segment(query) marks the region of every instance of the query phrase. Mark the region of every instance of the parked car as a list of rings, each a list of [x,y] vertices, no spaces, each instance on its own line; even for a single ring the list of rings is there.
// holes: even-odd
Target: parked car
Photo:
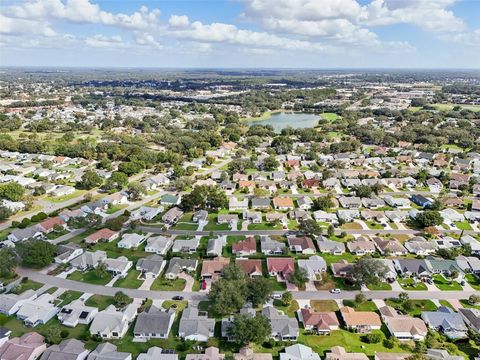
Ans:
[[[182,296],[176,295],[178,296],[175,296],[171,299],[173,300],[180,301],[184,299],[184,297]]]
[[[333,289],[332,290],[331,288],[330,293],[335,294],[340,294],[341,292],[341,290],[337,288]]]

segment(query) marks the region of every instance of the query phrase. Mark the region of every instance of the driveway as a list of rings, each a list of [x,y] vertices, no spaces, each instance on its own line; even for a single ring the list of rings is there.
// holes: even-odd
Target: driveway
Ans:
[[[145,279],[139,288],[139,290],[149,290],[155,280],[155,278],[150,278],[150,277]]]
[[[193,284],[194,284],[194,280],[192,276],[186,273],[183,272],[178,275],[179,278],[186,280],[185,288],[184,288],[183,292],[192,292]]]

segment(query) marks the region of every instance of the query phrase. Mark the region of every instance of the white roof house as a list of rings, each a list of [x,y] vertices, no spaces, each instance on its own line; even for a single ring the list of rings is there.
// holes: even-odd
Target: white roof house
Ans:
[[[70,327],[74,327],[80,324],[89,324],[94,318],[97,314],[99,310],[95,307],[86,306],[83,300],[78,299],[63,307],[57,315],[57,317],[61,323],[65,326]]]
[[[115,339],[122,338],[126,333],[131,322],[132,322],[136,315],[137,310],[135,305],[129,304],[123,311],[119,311],[112,305],[108,306],[105,310],[98,312],[92,322],[89,330],[92,335],[96,335],[104,339]]]
[[[168,238],[163,236],[154,236],[156,237],[151,237],[147,239],[147,245],[145,246],[145,250],[146,252],[155,253],[159,255],[165,255],[168,251],[173,245],[173,241],[172,238]]]
[[[319,354],[313,351],[313,349],[307,346],[300,344],[295,344],[285,348],[283,353],[280,353],[280,360],[320,360]]]
[[[135,233],[129,233],[123,235],[122,239],[118,242],[117,246],[120,248],[129,249],[133,249],[137,248],[145,241],[146,237],[143,235]]]
[[[17,318],[24,321],[25,325],[30,327],[34,327],[41,324],[45,324],[57,314],[60,309],[53,304],[55,299],[51,294],[46,293],[33,300],[30,300],[24,303],[20,308],[17,313]]]
[[[34,290],[29,289],[18,295],[13,293],[5,294],[0,294],[0,313],[10,316],[16,313],[22,305],[28,301],[33,300],[38,296]]]

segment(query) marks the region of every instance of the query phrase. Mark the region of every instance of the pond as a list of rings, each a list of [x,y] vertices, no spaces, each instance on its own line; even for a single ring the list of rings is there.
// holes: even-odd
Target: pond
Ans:
[[[249,125],[272,125],[275,131],[278,132],[287,127],[298,128],[310,128],[315,127],[320,119],[320,115],[298,112],[276,112],[272,113],[270,117],[264,120],[256,121],[252,121]]]

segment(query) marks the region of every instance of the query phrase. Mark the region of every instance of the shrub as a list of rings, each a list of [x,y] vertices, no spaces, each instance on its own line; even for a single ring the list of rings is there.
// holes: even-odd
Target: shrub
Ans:
[[[395,345],[395,343],[393,339],[384,339],[383,342],[383,346],[388,349],[393,349]]]
[[[381,341],[381,337],[380,335],[375,333],[371,333],[371,334],[364,335],[362,338],[362,341],[366,343],[375,344],[380,342]]]

